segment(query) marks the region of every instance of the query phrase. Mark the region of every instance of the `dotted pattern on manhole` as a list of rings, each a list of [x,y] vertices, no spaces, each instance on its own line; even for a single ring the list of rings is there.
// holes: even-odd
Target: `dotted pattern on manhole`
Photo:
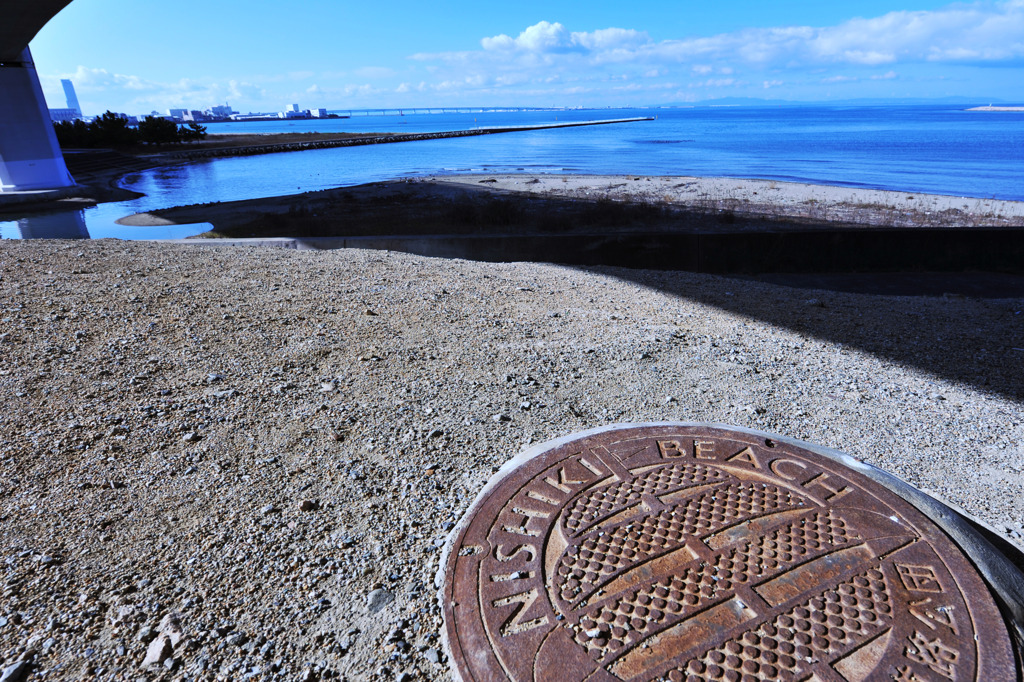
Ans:
[[[981,579],[949,537],[913,507],[864,476],[806,448],[775,442],[761,435],[715,427],[658,425],[613,429],[583,435],[534,456],[487,488],[456,530],[447,559],[441,596],[453,669],[465,681],[812,680],[1015,680],[1011,645],[1005,625]]]

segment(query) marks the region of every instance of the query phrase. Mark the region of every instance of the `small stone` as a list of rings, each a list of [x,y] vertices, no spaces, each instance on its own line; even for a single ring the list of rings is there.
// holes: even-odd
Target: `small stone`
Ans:
[[[147,653],[140,667],[147,668],[152,665],[158,664],[170,657],[173,652],[173,646],[169,636],[162,634],[151,642],[147,650]]]
[[[224,377],[220,375],[212,373],[206,376],[205,381],[208,385],[222,381]]]
[[[0,673],[0,682],[22,682],[26,680],[32,666],[31,662],[26,660],[22,660],[8,667],[4,668],[2,673]]]
[[[677,402],[677,400],[674,396],[668,395],[670,396],[666,396],[665,401],[667,403],[673,403]]]
[[[226,638],[226,643],[233,646],[241,646],[245,644],[248,640],[248,636],[243,632],[235,632]]]
[[[371,613],[377,613],[395,600],[394,594],[383,589],[375,589],[367,595],[366,604],[367,610]]]
[[[436,438],[444,435],[444,431],[440,429],[433,429],[429,434],[430,439],[431,438]]]
[[[182,441],[192,443],[197,442],[202,438],[198,433],[194,432],[189,432],[183,436]]]
[[[128,622],[135,616],[136,610],[133,605],[124,605],[111,612],[108,616],[108,619],[111,625],[115,627]]]
[[[177,667],[177,660],[172,657],[163,660],[163,665],[167,670],[172,671]]]
[[[440,664],[441,660],[440,653],[437,649],[433,648],[428,648],[423,654],[424,658],[433,664]]]
[[[317,510],[319,508],[319,504],[315,501],[306,499],[307,500],[302,500],[299,504],[299,510],[305,512],[309,512]]]
[[[408,672],[399,672],[395,678],[396,682],[411,682],[413,678]]]
[[[274,504],[269,504],[261,508],[260,513],[263,515],[267,515],[279,512],[280,510],[276,508]]]
[[[512,419],[509,415],[503,414],[496,414],[491,417],[492,421],[497,422],[508,422]]]
[[[158,628],[162,635],[167,636],[171,642],[172,646],[177,646],[183,635],[183,630],[181,624],[181,616],[177,613],[168,613],[161,621]]]

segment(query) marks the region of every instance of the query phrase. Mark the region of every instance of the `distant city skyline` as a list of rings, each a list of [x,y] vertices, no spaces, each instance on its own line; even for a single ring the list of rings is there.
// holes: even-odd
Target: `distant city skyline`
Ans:
[[[114,1],[76,0],[43,29],[31,46],[50,107],[64,103],[61,80],[72,79],[86,114],[111,110],[137,114],[174,109],[204,109],[228,103],[239,112],[278,112],[299,101],[303,108],[345,109],[480,106],[649,106],[739,97],[800,101],[958,97],[1024,103],[1024,0],[1008,0],[950,4],[925,0],[865,0],[855,5],[782,0],[772,3],[738,0],[710,8],[706,3],[654,0],[643,4],[543,2],[529,0],[499,5],[453,2],[442,11],[412,0],[395,0],[383,16],[378,6],[319,0],[285,6],[260,0],[240,4],[182,1],[173,5]]]

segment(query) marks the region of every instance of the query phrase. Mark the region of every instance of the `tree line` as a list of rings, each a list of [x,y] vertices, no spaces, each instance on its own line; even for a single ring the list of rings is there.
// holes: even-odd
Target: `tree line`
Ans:
[[[180,126],[173,121],[163,118],[148,116],[135,127],[131,126],[128,120],[108,110],[88,124],[81,120],[55,122],[54,125],[59,145],[64,148],[126,147],[140,144],[161,145],[197,141],[206,137],[206,127],[193,122]]]

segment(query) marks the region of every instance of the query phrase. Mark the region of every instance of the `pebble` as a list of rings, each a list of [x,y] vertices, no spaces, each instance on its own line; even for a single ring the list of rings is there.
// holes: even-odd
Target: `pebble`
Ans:
[[[366,601],[367,610],[371,613],[377,613],[390,604],[395,600],[395,595],[391,592],[381,589],[372,590],[367,596]]]
[[[23,660],[2,669],[0,673],[0,682],[24,682],[27,678],[33,667],[31,661]]]
[[[162,634],[151,642],[147,649],[146,654],[140,666],[146,668],[152,665],[159,664],[169,657],[173,652],[173,646],[169,636]]]
[[[225,640],[227,644],[234,646],[241,646],[248,642],[248,636],[243,632],[236,632],[229,635]]]

